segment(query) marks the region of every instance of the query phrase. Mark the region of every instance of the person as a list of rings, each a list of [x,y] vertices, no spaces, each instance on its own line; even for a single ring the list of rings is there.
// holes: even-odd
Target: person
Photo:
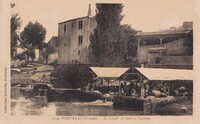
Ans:
[[[120,88],[120,92],[123,93],[124,93],[124,85],[125,84],[121,83]]]
[[[150,84],[146,83],[144,88],[145,90],[145,96],[146,98],[149,94],[149,85]]]
[[[125,80],[124,84],[124,88],[123,91],[124,89],[124,94],[127,95],[127,84]]]
[[[127,94],[125,95],[130,96],[132,95],[132,83],[128,85],[127,88]]]
[[[89,84],[89,89],[90,91],[93,90],[93,86],[91,82]]]

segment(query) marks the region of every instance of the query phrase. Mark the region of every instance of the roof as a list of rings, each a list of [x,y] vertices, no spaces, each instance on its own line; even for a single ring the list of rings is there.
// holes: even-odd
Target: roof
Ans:
[[[183,30],[178,29],[176,30],[165,30],[154,32],[139,32],[135,35],[138,36],[146,36],[161,35],[175,35],[182,34],[186,34],[190,32],[189,30],[185,30],[181,29]]]
[[[59,24],[68,22],[81,19],[86,18],[92,18],[88,16],[83,16],[85,17],[81,17],[72,19],[58,23]]]
[[[149,68],[136,68],[138,71],[148,79],[151,80],[193,80],[193,70],[189,70],[177,69],[165,69]]]
[[[56,44],[58,42],[59,38],[57,36],[53,36],[49,41],[47,44],[51,44],[55,42]]]
[[[108,77],[112,78],[113,77],[114,78],[119,77],[128,70],[129,70],[129,68],[125,68],[111,67],[90,67],[91,70],[99,77]]]

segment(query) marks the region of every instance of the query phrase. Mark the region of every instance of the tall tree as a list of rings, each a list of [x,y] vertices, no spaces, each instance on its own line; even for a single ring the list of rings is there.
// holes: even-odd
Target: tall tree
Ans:
[[[11,15],[10,21],[10,25],[11,31],[10,29],[11,37],[11,53],[10,51],[11,55],[11,58],[15,57],[14,56],[15,49],[17,44],[17,42],[19,39],[18,33],[16,32],[20,29],[21,23],[22,23],[21,18],[18,13],[13,12]],[[11,3],[10,5],[12,10],[15,6],[15,3]]]
[[[107,61],[110,60],[112,60],[113,54],[115,50],[115,46],[117,41],[117,33],[116,33],[119,29],[121,20],[123,19],[123,15],[121,15],[122,9],[123,9],[123,5],[121,4],[96,4],[96,15],[97,27],[94,31],[90,38],[91,46],[90,48],[92,53],[96,59],[99,65],[104,66],[111,64]]]
[[[30,22],[29,22],[21,33],[20,35],[21,41],[22,46],[25,48],[26,48],[27,52],[27,59],[29,62],[29,57],[31,57],[33,59],[35,56],[33,51],[35,50],[33,49],[39,48],[37,49],[42,49],[41,45],[42,46],[43,46],[45,38],[46,38],[46,28],[42,27],[44,26],[37,22],[34,23]]]
[[[91,42],[90,46],[90,50],[96,60],[97,63],[101,66],[109,66],[123,63],[123,62],[128,55],[128,44],[132,42],[135,46],[134,37],[136,31],[131,28],[130,26],[126,25],[122,25],[120,24],[123,18],[123,16],[121,13],[123,8],[123,4],[96,4],[96,15],[97,27],[93,32],[90,37],[90,42]]]

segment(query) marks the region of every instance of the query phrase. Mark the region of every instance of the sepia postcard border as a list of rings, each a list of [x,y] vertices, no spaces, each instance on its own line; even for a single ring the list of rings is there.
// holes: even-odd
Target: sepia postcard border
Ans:
[[[9,17],[10,19],[9,10],[10,4],[8,0],[0,0],[0,58],[0,80],[1,78],[0,85],[0,123],[5,124],[15,123],[19,124],[24,123],[50,123],[48,124],[57,123],[94,123],[121,123],[125,122],[128,123],[159,123],[165,124],[172,123],[199,123],[200,119],[199,120],[200,106],[200,80],[199,76],[200,74],[200,65],[199,67],[200,59],[199,55],[200,51],[199,49],[200,47],[200,10],[200,4],[199,0],[196,0],[195,5],[196,6],[194,16],[195,14],[194,23],[194,57],[193,61],[194,65],[194,79],[193,84],[194,82],[193,111],[193,116],[88,116],[90,117],[85,116],[79,117],[81,116],[11,116],[10,97],[10,48],[10,28]],[[97,2],[108,2],[108,0],[97,0]],[[114,0],[111,2],[122,2],[124,1]],[[138,2],[136,0],[132,2]]]

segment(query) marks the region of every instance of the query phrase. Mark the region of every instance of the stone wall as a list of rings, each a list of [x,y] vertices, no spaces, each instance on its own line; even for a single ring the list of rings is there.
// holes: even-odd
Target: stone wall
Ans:
[[[186,65],[194,65],[192,64],[193,62],[193,57],[191,56],[160,56],[159,58],[160,62],[158,63],[156,63],[156,56],[157,58],[156,54],[154,55],[155,54],[150,54],[148,57],[148,64],[170,64],[168,65],[172,64],[171,65],[175,64]]]
[[[191,56],[160,56],[160,63],[155,63],[156,59],[155,61],[156,57],[152,57],[151,55],[151,59],[148,60],[150,60],[148,64],[147,63],[147,67],[154,68],[165,68],[180,69],[193,69],[193,57]]]
[[[176,56],[186,55],[187,53],[187,48],[188,50],[187,46],[184,46],[184,42],[188,42],[186,38],[181,38],[181,39],[170,42],[165,44],[159,45],[152,45],[140,46],[140,49],[138,50],[137,57],[139,61],[139,63],[144,63],[148,61],[148,50],[151,48],[155,48],[162,47],[167,49],[166,54],[169,55],[178,55]]]
[[[57,52],[54,52],[48,55],[48,64],[56,63],[57,62],[58,54]]]
[[[160,61],[161,59],[160,64],[173,64],[188,65],[194,65],[192,64],[193,62],[193,57],[191,56],[161,56]]]
[[[46,63],[45,52],[42,50],[40,50],[39,53],[39,63],[45,64]]]
[[[164,64],[166,65],[160,64],[149,64],[145,66],[148,68],[159,68],[172,69],[189,69],[189,70],[193,69],[193,65],[187,65],[181,64],[183,65],[177,64]]]

